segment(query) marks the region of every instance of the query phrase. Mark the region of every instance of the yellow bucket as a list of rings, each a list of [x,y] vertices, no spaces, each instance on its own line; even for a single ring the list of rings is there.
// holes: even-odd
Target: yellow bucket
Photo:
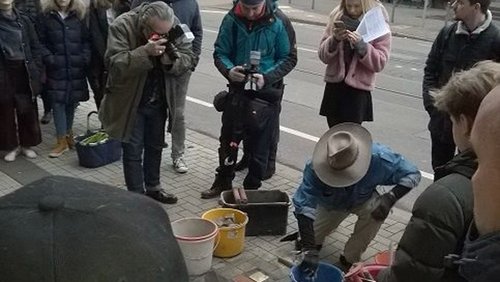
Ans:
[[[234,215],[236,226],[228,227],[219,227],[219,232],[215,241],[219,242],[214,251],[214,256],[224,258],[232,257],[241,253],[244,249],[245,233],[245,228],[248,222],[248,216],[240,210],[228,208],[216,208],[203,213],[202,218],[214,221],[214,222],[221,218],[224,218],[225,216]]]

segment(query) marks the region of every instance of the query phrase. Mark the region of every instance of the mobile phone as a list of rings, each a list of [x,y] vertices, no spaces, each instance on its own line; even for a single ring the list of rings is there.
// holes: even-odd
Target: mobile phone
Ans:
[[[346,29],[345,23],[342,21],[335,21],[334,23],[334,27],[340,29]]]

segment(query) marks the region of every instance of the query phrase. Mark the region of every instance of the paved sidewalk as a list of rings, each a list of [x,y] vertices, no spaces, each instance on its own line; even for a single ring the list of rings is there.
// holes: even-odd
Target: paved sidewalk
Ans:
[[[172,221],[187,217],[200,216],[203,212],[219,206],[217,199],[207,200],[200,199],[200,191],[210,187],[214,176],[214,170],[217,165],[217,154],[218,140],[188,129],[187,138],[186,160],[190,169],[188,173],[181,175],[175,173],[171,165],[170,149],[163,150],[163,164],[161,172],[161,180],[165,188],[179,197],[179,202],[174,205],[164,205]],[[42,125],[43,137],[43,143],[36,147],[39,157],[31,161],[21,156],[13,163],[0,162],[0,195],[4,195],[17,189],[25,184],[47,175],[59,175],[70,176],[115,186],[121,189],[125,189],[121,161],[96,169],[87,169],[79,166],[76,151],[71,151],[56,159],[48,158],[48,154],[55,141],[53,122],[47,125]],[[280,243],[278,236],[260,236],[256,237],[247,237],[244,253],[230,259],[222,259],[214,258],[213,268],[217,274],[226,279],[231,279],[237,275],[256,269],[260,270],[270,277],[272,281],[288,281],[289,269],[277,261],[277,255],[290,255],[293,248],[293,243]],[[363,258],[369,259],[378,252],[386,249],[390,241],[398,242],[406,223],[404,217],[396,211],[384,224],[378,235],[372,243]],[[352,230],[355,217],[349,217],[328,239],[321,253],[322,259],[331,263],[336,262],[340,253]],[[301,178],[301,172],[282,165],[278,164],[276,175],[271,179],[264,182],[262,189],[278,189],[287,192],[291,197]],[[74,128],[76,134],[83,134],[86,129],[86,114],[95,108],[92,98],[89,102],[81,103],[76,112]],[[297,230],[295,218],[290,207],[287,232],[290,233]],[[235,185],[241,184],[245,173],[238,173],[235,181]],[[91,122],[91,127],[97,129],[99,125],[95,117]],[[198,277],[193,281],[216,281]]]

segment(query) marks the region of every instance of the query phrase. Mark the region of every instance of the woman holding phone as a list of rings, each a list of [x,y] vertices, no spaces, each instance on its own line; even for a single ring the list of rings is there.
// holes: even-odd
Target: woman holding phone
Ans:
[[[375,74],[383,70],[388,60],[391,44],[391,34],[389,33],[370,42],[364,42],[361,36],[356,30],[364,14],[373,7],[380,6],[387,21],[387,12],[380,2],[373,0],[341,0],[340,4],[330,13],[329,20],[319,46],[318,54],[321,61],[327,65],[324,79],[326,83],[319,115],[326,116],[329,128],[341,122],[354,122],[360,124],[364,121],[373,121],[373,110],[371,94],[375,84]]]

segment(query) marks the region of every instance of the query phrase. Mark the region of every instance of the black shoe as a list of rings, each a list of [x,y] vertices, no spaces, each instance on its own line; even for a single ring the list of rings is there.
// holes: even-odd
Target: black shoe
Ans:
[[[208,199],[215,198],[219,196],[220,196],[221,192],[224,191],[224,190],[218,187],[214,187],[207,190],[201,192],[201,198],[204,199]]]
[[[336,264],[343,272],[347,273],[352,266],[352,263],[348,262],[345,257],[344,255],[340,255],[339,260]]]
[[[264,175],[262,176],[262,180],[267,180],[271,178],[275,173],[275,168],[271,168],[273,169],[268,169]]]
[[[42,115],[41,122],[42,124],[46,124],[50,123],[50,122],[52,119],[52,112],[50,111],[48,112],[44,112],[43,117]]]
[[[221,192],[232,189],[232,178],[225,178],[218,175],[217,174],[214,182],[211,188],[207,190],[201,192],[201,198],[204,199],[208,199],[215,198],[220,196]]]
[[[146,195],[154,199],[155,200],[165,204],[173,204],[177,203],[178,200],[176,196],[163,190],[158,190],[160,191],[146,191],[145,194]]]
[[[237,171],[241,171],[247,168],[248,166],[248,157],[245,155],[243,155],[242,159],[238,162],[236,164],[234,170]]]

